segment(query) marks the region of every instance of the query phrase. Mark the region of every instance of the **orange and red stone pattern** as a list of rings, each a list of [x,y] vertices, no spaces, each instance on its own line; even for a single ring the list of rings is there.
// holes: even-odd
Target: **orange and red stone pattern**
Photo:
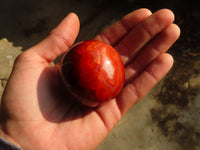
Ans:
[[[124,66],[121,59],[119,55],[113,47],[103,42],[95,40],[84,41],[79,43],[72,47],[68,53],[63,58],[61,64],[61,68],[60,70],[62,78],[68,90],[83,104],[89,106],[95,106],[101,102],[111,99],[117,96],[123,87],[125,75],[124,70]]]

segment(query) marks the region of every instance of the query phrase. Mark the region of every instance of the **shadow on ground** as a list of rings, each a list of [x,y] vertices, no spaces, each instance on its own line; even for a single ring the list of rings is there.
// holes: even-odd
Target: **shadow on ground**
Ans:
[[[104,141],[96,150],[133,150],[169,150],[196,150],[200,149],[200,76],[200,13],[200,2],[197,0],[170,0],[165,2],[156,0],[97,0],[76,0],[72,1],[68,0],[46,0],[36,1],[32,0],[28,1],[24,0],[2,1],[0,11],[0,39],[4,37],[13,42],[17,46],[21,46],[25,50],[42,40],[68,13],[72,11],[78,14],[81,22],[81,29],[77,41],[92,39],[95,35],[127,13],[138,8],[146,7],[154,11],[163,8],[169,8],[173,10],[176,16],[176,22],[180,27],[182,31],[181,37],[169,51],[175,58],[175,62],[174,66],[168,75],[142,100],[126,114],[126,115],[118,124]]]

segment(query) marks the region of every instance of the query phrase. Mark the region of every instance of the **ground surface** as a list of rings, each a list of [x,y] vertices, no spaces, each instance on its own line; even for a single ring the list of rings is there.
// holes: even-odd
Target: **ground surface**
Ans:
[[[165,2],[156,0],[76,0],[72,1],[68,0],[46,0],[36,1],[32,0],[28,1],[24,0],[10,0],[1,2],[0,15],[0,39],[5,38],[13,42],[15,46],[22,46],[23,51],[43,39],[53,27],[55,27],[64,16],[71,11],[75,12],[79,15],[81,22],[81,29],[77,41],[91,39],[95,35],[125,14],[137,8],[145,7],[155,11],[162,8],[170,8],[175,12],[176,18],[176,22],[181,28],[182,34],[179,40],[169,51],[175,57],[175,65],[168,75],[144,98],[134,107],[123,118],[104,141],[96,150],[188,150],[196,150],[200,149],[200,75],[200,4],[199,0],[170,0]],[[0,41],[0,95],[4,87],[14,59],[20,52],[20,48],[14,46],[4,39]]]

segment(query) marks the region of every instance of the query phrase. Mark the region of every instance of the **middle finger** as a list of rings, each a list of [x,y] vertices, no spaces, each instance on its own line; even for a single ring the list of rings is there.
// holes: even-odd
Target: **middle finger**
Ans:
[[[166,9],[163,9],[158,11],[140,23],[127,34],[127,36],[122,39],[115,47],[116,51],[117,50],[121,57],[124,64],[127,65],[136,55],[141,48],[145,45],[154,37],[168,26],[174,21],[174,15],[170,10]]]

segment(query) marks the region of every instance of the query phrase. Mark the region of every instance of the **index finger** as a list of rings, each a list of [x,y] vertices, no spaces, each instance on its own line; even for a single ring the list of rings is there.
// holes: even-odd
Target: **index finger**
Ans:
[[[115,46],[126,34],[140,22],[151,15],[152,14],[150,10],[143,8],[134,11],[128,14],[118,21],[106,29],[94,38],[94,39],[98,40],[103,41],[113,46]]]

